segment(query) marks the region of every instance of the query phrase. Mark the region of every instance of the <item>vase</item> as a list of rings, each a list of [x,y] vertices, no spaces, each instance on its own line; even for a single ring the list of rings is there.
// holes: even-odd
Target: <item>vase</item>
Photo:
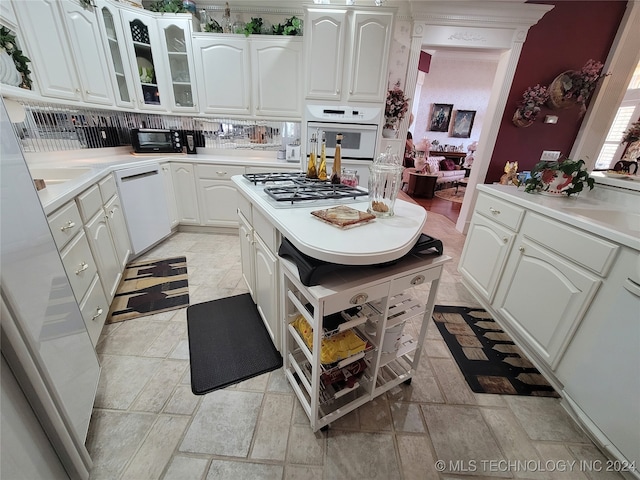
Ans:
[[[519,110],[516,110],[513,116],[512,121],[514,125],[520,128],[528,127],[532,125],[534,121],[533,119],[527,119],[523,117]]]
[[[575,97],[565,98],[566,89],[565,91],[564,83],[577,73],[572,70],[568,70],[558,75],[551,83],[548,88],[549,96],[547,103],[548,106],[553,109],[567,109],[573,107],[578,103]]]
[[[382,134],[383,138],[396,138],[396,132],[395,128],[384,127],[382,131]]]

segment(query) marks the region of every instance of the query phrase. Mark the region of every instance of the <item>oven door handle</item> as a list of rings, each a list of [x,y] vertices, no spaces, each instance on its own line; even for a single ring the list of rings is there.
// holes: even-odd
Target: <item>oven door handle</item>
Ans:
[[[378,129],[378,125],[373,124],[341,123],[319,122],[308,122],[307,124],[308,128],[312,128],[314,129],[318,128],[322,130],[325,129],[335,129],[347,131],[350,130],[355,130],[359,131],[366,130],[376,131]]]

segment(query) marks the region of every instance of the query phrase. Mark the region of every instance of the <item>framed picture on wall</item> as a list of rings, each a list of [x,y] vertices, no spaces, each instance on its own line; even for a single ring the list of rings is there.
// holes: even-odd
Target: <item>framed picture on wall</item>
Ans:
[[[451,136],[458,138],[469,138],[473,125],[476,111],[466,110],[457,110],[453,124],[452,132]]]
[[[449,126],[453,105],[451,104],[438,104],[434,103],[433,106],[429,128],[430,131],[441,132],[448,132]]]

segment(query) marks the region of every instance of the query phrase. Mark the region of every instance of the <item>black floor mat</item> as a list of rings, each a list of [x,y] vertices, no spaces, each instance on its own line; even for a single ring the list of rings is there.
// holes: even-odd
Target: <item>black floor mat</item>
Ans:
[[[194,394],[201,395],[282,367],[283,359],[273,344],[253,301],[249,293],[193,305],[187,308],[187,315],[191,373],[191,386]]]

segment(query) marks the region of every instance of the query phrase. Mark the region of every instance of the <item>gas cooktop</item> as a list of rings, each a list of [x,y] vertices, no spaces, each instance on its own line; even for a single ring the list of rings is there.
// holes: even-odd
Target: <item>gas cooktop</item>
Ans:
[[[360,197],[368,196],[367,190],[343,184],[332,184],[327,181],[306,178],[305,174],[300,172],[280,172],[274,173],[244,174],[245,178],[255,184],[265,184],[264,193],[277,202],[285,202],[291,204],[302,202],[307,203],[321,201],[328,201],[337,202],[354,201]]]

